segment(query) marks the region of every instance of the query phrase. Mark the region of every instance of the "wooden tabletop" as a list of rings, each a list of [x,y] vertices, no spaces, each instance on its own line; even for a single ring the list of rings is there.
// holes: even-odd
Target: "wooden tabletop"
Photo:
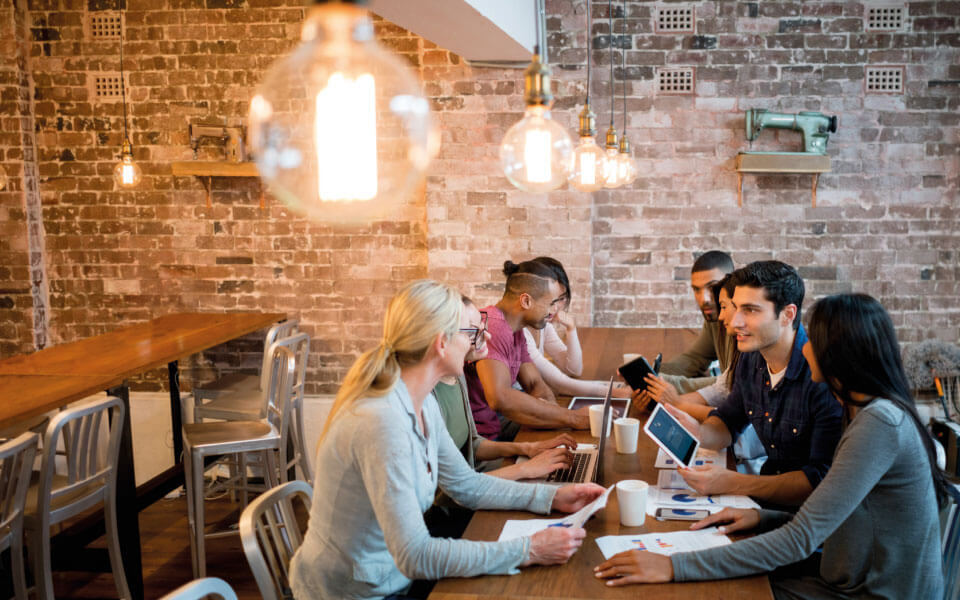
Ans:
[[[430,600],[476,600],[496,598],[538,599],[649,598],[667,599],[772,598],[772,593],[766,575],[719,581],[626,586],[612,589],[593,576],[593,568],[604,560],[595,539],[605,535],[619,535],[681,530],[689,527],[689,522],[675,521],[659,522],[648,516],[642,527],[624,527],[620,525],[616,491],[610,494],[607,506],[586,524],[587,537],[579,550],[566,565],[527,567],[518,575],[444,579],[437,584],[430,596]],[[660,351],[666,360],[683,351],[699,332],[695,329],[639,329],[583,328],[579,332],[584,358],[584,379],[607,379],[622,362],[623,353],[641,353],[651,359]],[[658,472],[654,465],[658,447],[641,432],[637,454],[617,454],[611,434],[604,457],[604,485],[608,486],[622,479],[641,479],[655,486]],[[507,519],[545,518],[522,511],[477,511],[463,535],[464,539],[493,541],[497,539]],[[521,442],[551,437],[555,432],[523,430],[518,437]],[[577,431],[572,434],[580,441],[595,443],[588,431]],[[635,414],[630,413],[644,422],[648,413]]]
[[[122,378],[109,375],[67,376],[31,375],[0,375],[0,429],[34,417],[118,385],[122,382]]]
[[[101,335],[55,346],[30,354],[11,357],[0,361],[0,375],[12,374],[27,375],[110,375],[123,379],[182,358],[266,327],[287,317],[280,313],[243,312],[239,313],[180,313],[167,315],[145,322],[117,329]]]

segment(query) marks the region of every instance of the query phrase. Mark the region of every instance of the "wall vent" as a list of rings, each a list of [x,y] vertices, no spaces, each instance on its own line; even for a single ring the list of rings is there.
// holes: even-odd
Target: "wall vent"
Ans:
[[[88,17],[88,38],[94,40],[118,40],[122,39],[123,20],[119,12],[99,12]]]
[[[865,31],[900,31],[903,27],[906,10],[904,4],[885,4],[883,5],[869,5],[865,7]]]
[[[122,95],[121,80],[119,74],[101,74],[93,76],[93,95],[97,100],[101,101],[120,100]]]
[[[689,5],[658,6],[655,12],[654,31],[657,33],[695,33],[695,14],[694,7]]]
[[[903,93],[904,75],[905,68],[902,66],[893,66],[875,67],[867,66],[865,74],[865,88],[867,93]]]
[[[694,67],[671,67],[667,68],[658,68],[656,74],[656,83],[658,93],[669,94],[693,94],[695,87],[695,72]]]

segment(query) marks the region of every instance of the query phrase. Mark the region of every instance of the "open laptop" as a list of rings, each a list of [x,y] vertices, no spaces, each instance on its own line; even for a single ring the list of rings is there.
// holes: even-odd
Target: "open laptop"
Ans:
[[[604,403],[603,417],[601,435],[597,446],[581,444],[573,452],[573,459],[569,467],[555,470],[543,479],[533,481],[555,484],[580,483],[591,481],[602,485],[603,477],[603,457],[607,440],[608,429],[610,418],[613,377],[611,377]]]

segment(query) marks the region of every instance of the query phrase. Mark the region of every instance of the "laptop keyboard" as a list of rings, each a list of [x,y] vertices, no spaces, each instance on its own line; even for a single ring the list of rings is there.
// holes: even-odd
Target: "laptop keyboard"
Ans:
[[[562,483],[572,482],[579,483],[584,481],[585,477],[584,471],[589,463],[591,453],[583,452],[573,453],[573,459],[569,467],[555,470],[547,476],[547,482],[564,482]]]

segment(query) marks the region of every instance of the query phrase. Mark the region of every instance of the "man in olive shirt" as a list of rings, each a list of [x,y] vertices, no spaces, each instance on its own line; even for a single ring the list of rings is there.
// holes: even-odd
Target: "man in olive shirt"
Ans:
[[[691,269],[691,287],[696,301],[704,318],[704,322],[700,336],[684,353],[670,361],[663,364],[660,370],[661,374],[671,376],[664,378],[674,385],[680,393],[691,392],[711,384],[715,378],[709,376],[708,366],[720,355],[721,350],[718,346],[718,332],[720,325],[718,318],[719,311],[713,296],[712,287],[734,270],[734,264],[729,254],[721,251],[713,250],[705,253],[696,260]]]

